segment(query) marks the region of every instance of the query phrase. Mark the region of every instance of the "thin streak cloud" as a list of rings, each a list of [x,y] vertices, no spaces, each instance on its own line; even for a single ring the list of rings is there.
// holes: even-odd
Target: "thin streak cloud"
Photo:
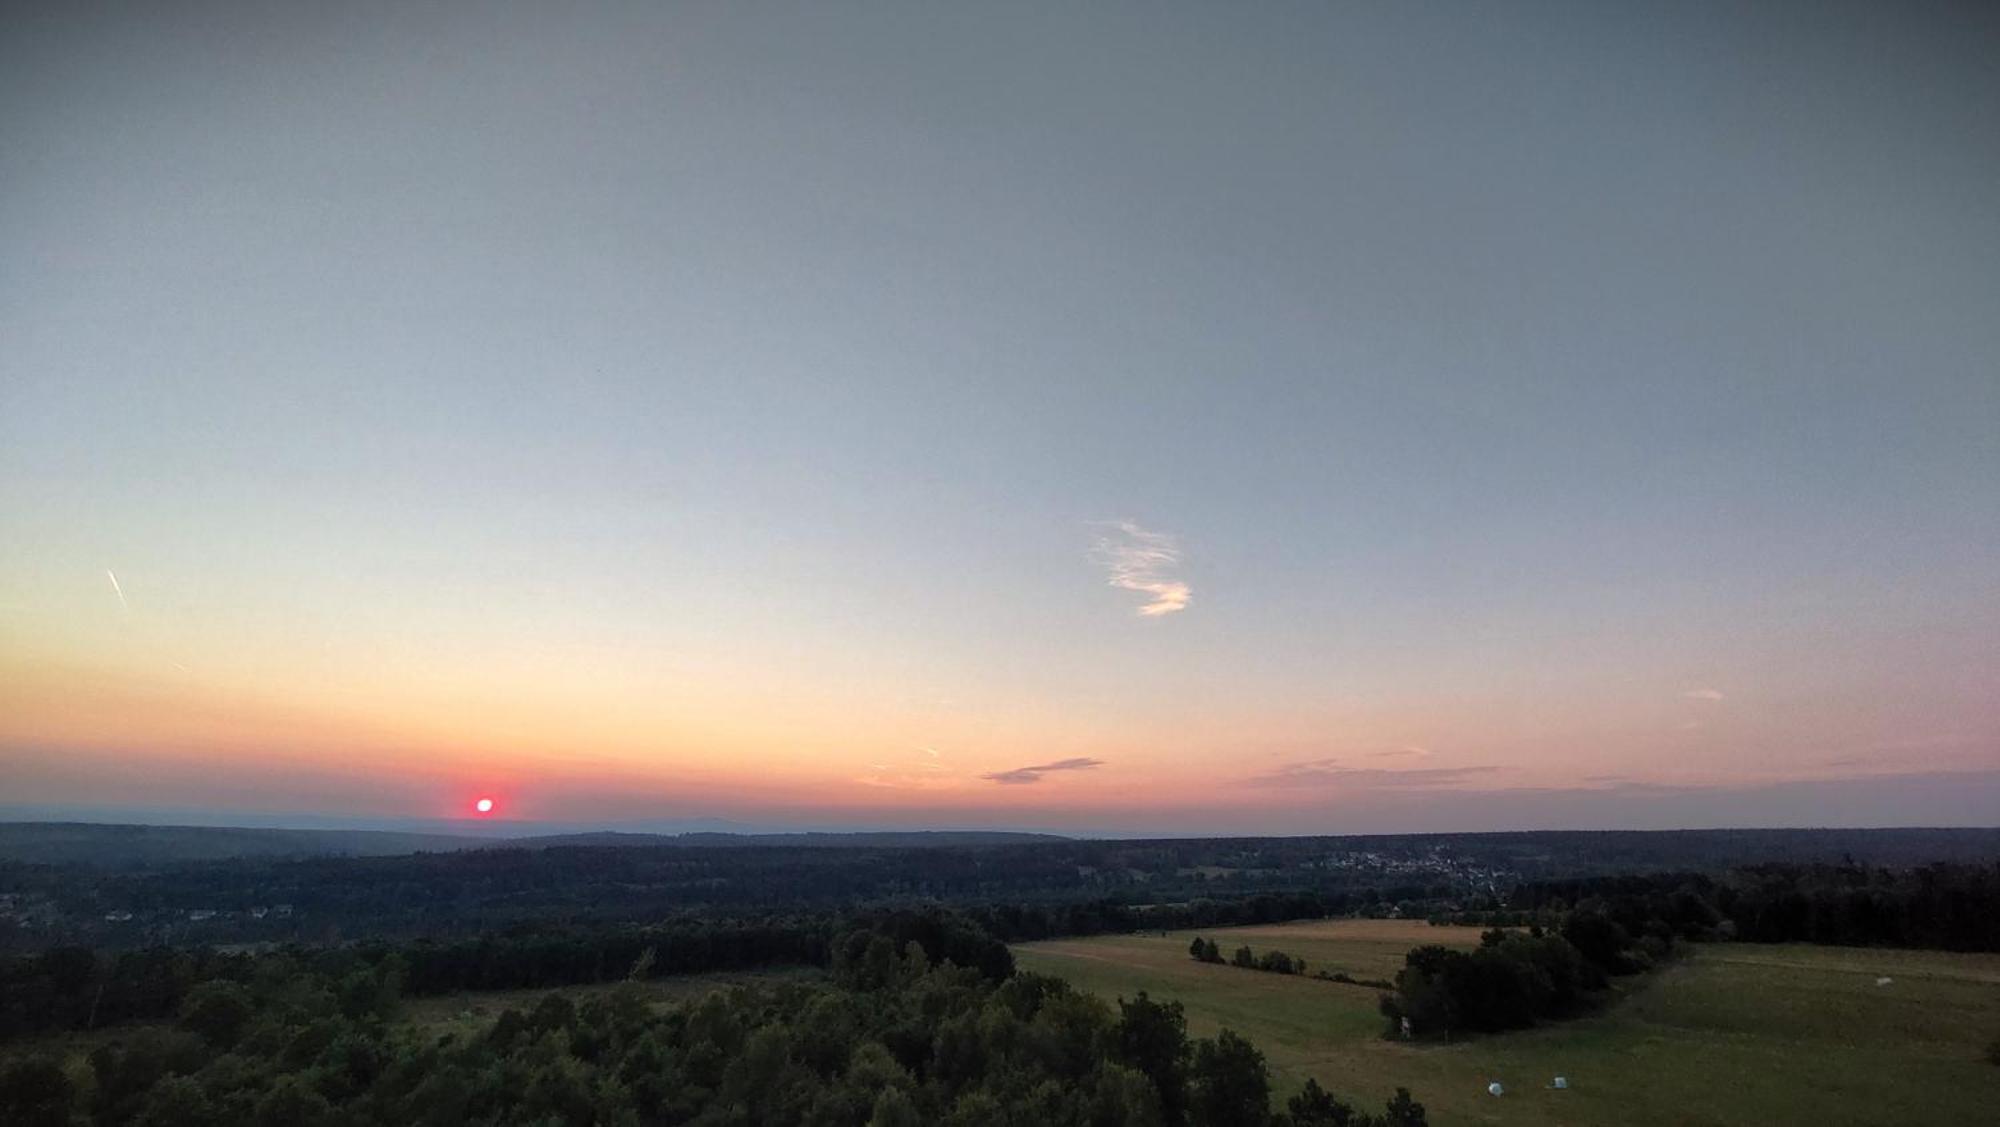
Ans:
[[[1696,688],[1685,691],[1682,695],[1684,699],[1697,701],[1720,702],[1726,699],[1725,694],[1713,688]]]
[[[1076,757],[1039,765],[1035,765],[982,775],[982,779],[1004,785],[1027,785],[1041,782],[1046,773],[1086,770],[1102,766],[1104,761],[1094,758]]]
[[[1114,521],[1108,526],[1115,531],[1099,537],[1092,549],[1092,557],[1107,570],[1107,583],[1115,588],[1141,593],[1150,597],[1135,613],[1145,617],[1160,617],[1186,609],[1191,601],[1191,586],[1171,575],[1181,563],[1181,551],[1172,536],[1147,530],[1132,521]]]
[[[1246,780],[1248,785],[1262,787],[1282,787],[1344,785],[1357,789],[1449,789],[1474,777],[1501,771],[1497,766],[1476,766],[1410,769],[1365,768],[1343,766],[1337,759],[1326,758],[1291,764],[1271,773]]]
[[[1424,758],[1432,755],[1432,750],[1415,744],[1394,749],[1368,753],[1371,758]]]
[[[129,611],[129,605],[113,570],[107,567],[106,574],[122,608]]]

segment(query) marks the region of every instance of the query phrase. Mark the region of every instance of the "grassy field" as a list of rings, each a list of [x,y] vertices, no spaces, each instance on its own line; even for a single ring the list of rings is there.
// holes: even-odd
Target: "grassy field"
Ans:
[[[1014,948],[1021,968],[1056,975],[1106,997],[1147,992],[1186,1005],[1191,1033],[1206,1037],[1225,1025],[1251,1037],[1268,1055],[1279,1090],[1287,1094],[1310,1075],[1338,1094],[1378,1107],[1399,1085],[1409,1087],[1439,1124],[1911,1124],[2000,1122],[2000,1068],[1984,1061],[1983,1046],[2000,1033],[2000,955],[1788,946],[1713,945],[1643,981],[1598,1015],[1527,1031],[1445,1045],[1408,1045],[1381,1040],[1376,990],[1195,962],[1186,953],[1193,932],[1028,943]],[[1477,931],[1398,921],[1329,921],[1204,931],[1228,955],[1241,943],[1305,957],[1309,968],[1367,978],[1391,978],[1409,947],[1424,943],[1476,946]],[[1558,1073],[1569,1079],[1567,1092],[1545,1088]],[[1507,1087],[1499,1099],[1485,1092],[1494,1079]]]

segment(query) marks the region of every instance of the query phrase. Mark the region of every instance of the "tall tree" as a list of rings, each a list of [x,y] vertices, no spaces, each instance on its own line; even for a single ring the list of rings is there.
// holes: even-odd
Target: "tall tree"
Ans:
[[[1190,1076],[1189,1121],[1192,1127],[1261,1127],[1269,1121],[1269,1074],[1263,1055],[1248,1041],[1230,1029],[1222,1029],[1216,1039],[1199,1041],[1195,1049]]]

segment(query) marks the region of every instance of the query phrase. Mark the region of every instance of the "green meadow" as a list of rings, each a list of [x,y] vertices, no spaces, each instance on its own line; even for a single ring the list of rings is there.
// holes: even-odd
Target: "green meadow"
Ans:
[[[1712,945],[1625,988],[1598,1014],[1541,1028],[1436,1046],[1384,1041],[1375,989],[1195,962],[1186,951],[1195,931],[1023,944],[1013,948],[1020,968],[1059,976],[1108,998],[1139,992],[1184,1003],[1192,1035],[1209,1036],[1226,1026],[1247,1035],[1267,1053],[1278,1092],[1288,1094],[1310,1076],[1338,1094],[1376,1109],[1399,1085],[1410,1088],[1437,1123],[1698,1125],[2000,1123],[2000,1068],[1984,1060],[1984,1046],[2000,1033],[2000,955],[1805,946]],[[1425,942],[1474,947],[1478,930],[1399,921],[1343,920],[1202,931],[1229,956],[1239,944],[1305,957],[1308,968],[1366,978],[1391,978],[1408,948]],[[1556,1074],[1568,1078],[1567,1091],[1547,1087]],[[1495,1079],[1506,1089],[1500,1098],[1486,1092]]]

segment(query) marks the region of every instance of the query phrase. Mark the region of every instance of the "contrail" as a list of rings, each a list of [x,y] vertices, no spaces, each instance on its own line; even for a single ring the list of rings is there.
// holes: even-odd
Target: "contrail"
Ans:
[[[111,585],[123,608],[129,612],[129,604],[124,596],[115,574],[111,569],[107,568],[106,573]]]

